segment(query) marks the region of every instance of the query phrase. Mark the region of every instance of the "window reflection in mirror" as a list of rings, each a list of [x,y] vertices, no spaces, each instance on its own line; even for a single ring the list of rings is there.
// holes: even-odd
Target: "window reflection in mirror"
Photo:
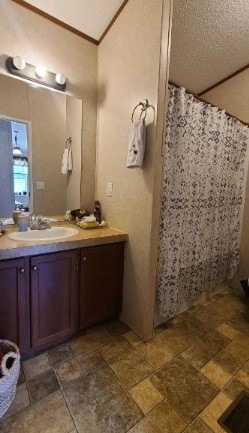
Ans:
[[[23,211],[30,211],[30,184],[28,142],[28,124],[26,123],[0,117],[0,216],[6,218],[10,217],[15,209],[19,209]]]

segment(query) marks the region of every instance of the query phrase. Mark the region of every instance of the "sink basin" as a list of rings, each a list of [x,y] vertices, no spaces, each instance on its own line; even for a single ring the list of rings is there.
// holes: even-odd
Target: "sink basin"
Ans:
[[[77,235],[79,232],[76,228],[60,227],[51,227],[53,228],[42,230],[29,230],[25,232],[13,232],[8,235],[9,238],[18,241],[35,241],[58,240],[63,239]]]
[[[59,220],[53,217],[46,217],[45,215],[44,219],[48,220],[50,223],[55,222],[57,222]]]

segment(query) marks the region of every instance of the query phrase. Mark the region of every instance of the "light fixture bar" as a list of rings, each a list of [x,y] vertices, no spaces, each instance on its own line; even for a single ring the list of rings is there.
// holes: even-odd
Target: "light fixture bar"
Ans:
[[[66,89],[66,79],[63,74],[55,74],[48,71],[44,71],[46,72],[43,77],[38,76],[39,74],[36,67],[30,64],[24,62],[25,67],[21,69],[17,68],[19,63],[14,60],[17,58],[8,57],[6,61],[6,66],[8,71],[12,74],[30,81],[52,88],[62,91]],[[60,76],[61,80],[58,80],[58,76]]]

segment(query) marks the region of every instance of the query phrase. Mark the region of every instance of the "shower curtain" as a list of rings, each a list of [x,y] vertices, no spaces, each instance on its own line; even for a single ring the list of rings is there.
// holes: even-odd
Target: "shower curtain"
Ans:
[[[158,305],[159,314],[165,318],[173,317],[183,305],[190,304],[198,300],[202,293],[212,291],[218,283],[233,277],[239,264],[243,196],[245,183],[245,168],[247,160],[247,148],[249,140],[249,128],[217,108],[198,101],[183,88],[170,87],[166,129],[160,225],[157,281]]]

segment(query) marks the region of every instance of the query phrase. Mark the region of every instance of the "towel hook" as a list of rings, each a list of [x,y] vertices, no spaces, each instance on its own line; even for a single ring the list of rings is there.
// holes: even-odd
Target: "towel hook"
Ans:
[[[138,103],[133,110],[131,118],[132,124],[133,122],[134,114],[136,109],[137,109],[139,106],[141,110],[140,114],[139,119],[141,119],[143,112],[144,114],[143,120],[144,118],[145,120],[147,113],[147,108],[149,107],[149,103],[147,99],[144,99],[144,100]]]

